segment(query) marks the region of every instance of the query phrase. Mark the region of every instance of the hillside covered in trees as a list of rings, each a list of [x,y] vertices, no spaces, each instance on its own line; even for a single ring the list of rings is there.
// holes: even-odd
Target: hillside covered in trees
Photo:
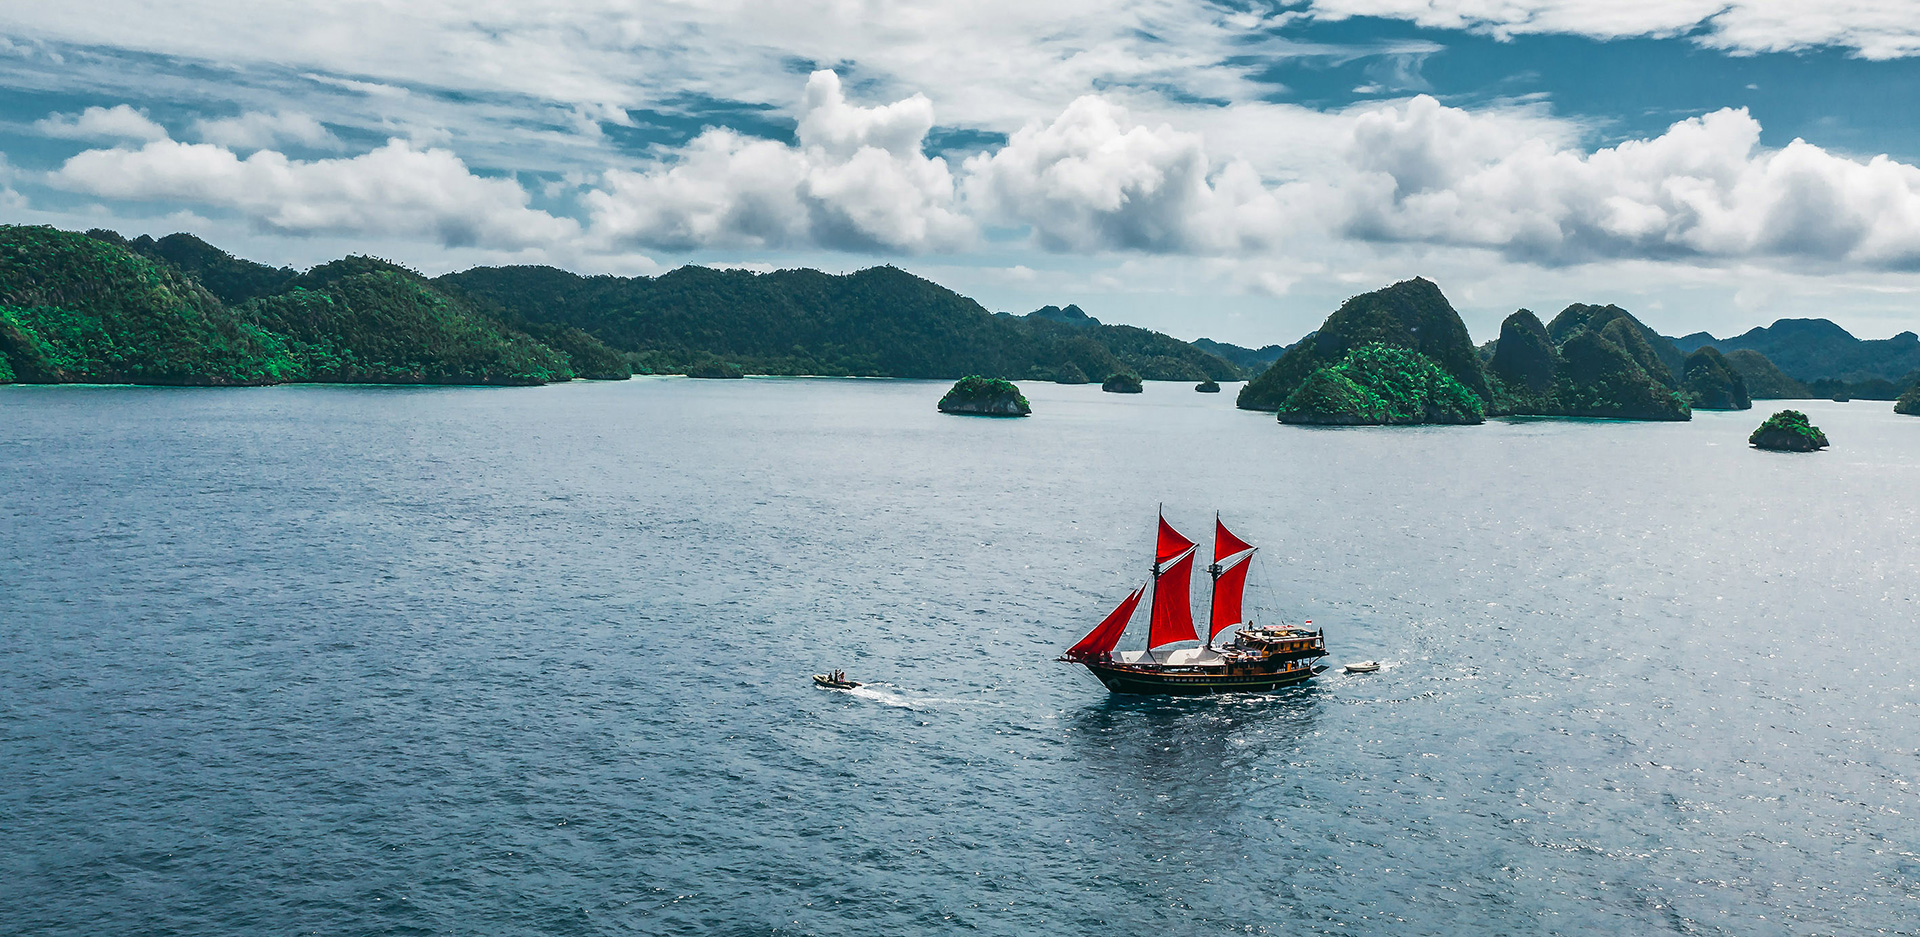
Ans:
[[[348,257],[301,274],[240,260],[187,235],[129,241],[108,230],[82,234],[45,227],[0,226],[0,381],[44,383],[80,382],[197,385],[252,385],[299,381],[449,384],[538,384],[584,376],[630,377],[623,360],[586,336],[566,334],[546,343],[461,297],[445,294],[414,272],[374,258]]]
[[[1046,307],[1024,317],[991,313],[973,300],[891,265],[838,276],[804,268],[766,273],[687,266],[656,277],[582,276],[548,266],[475,268],[436,279],[434,284],[502,310],[517,321],[576,328],[631,356],[640,370],[679,374],[717,360],[754,374],[955,378],[965,375],[1084,384],[1129,371],[1149,380],[1234,380],[1242,376],[1233,364],[1165,334],[1129,326],[1103,325],[1074,307]]]
[[[1500,415],[1600,417],[1649,420],[1687,420],[1693,407],[1741,409],[1752,406],[1741,371],[1714,350],[1702,349],[1689,356],[1620,307],[1572,304],[1547,324],[1524,308],[1505,319],[1498,340],[1475,350],[1458,314],[1433,282],[1418,278],[1347,299],[1314,334],[1291,347],[1267,370],[1244,387],[1238,402],[1243,409],[1275,409],[1283,421],[1314,423],[1463,423]]]
[[[1770,326],[1754,329],[1728,339],[1720,339],[1700,331],[1672,341],[1685,352],[1705,347],[1715,348],[1744,373],[1753,370],[1749,356],[1757,353],[1770,361],[1787,381],[1774,380],[1771,375],[1746,375],[1761,388],[1754,397],[1847,397],[1891,400],[1920,381],[1920,336],[1907,330],[1886,339],[1860,339],[1829,319],[1779,319]]]

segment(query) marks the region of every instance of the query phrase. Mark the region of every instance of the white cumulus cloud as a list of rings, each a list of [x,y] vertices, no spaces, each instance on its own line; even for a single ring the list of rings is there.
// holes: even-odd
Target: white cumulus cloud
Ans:
[[[528,208],[529,195],[513,180],[477,176],[448,149],[418,149],[402,139],[352,158],[299,161],[273,150],[260,150],[243,159],[225,147],[160,140],[136,149],[92,149],[71,157],[49,180],[58,187],[107,198],[181,202],[236,211],[265,229],[291,234],[346,233],[381,236],[426,235],[446,245],[513,249],[567,242],[578,234],[577,222]]]
[[[933,125],[932,104],[921,94],[877,108],[849,104],[835,72],[822,70],[809,77],[795,145],[748,137],[726,129],[707,130],[656,167],[640,171],[608,170],[600,188],[586,194],[594,235],[613,243],[637,244],[680,250],[709,246],[797,247],[818,246],[841,249],[919,251],[960,249],[973,242],[975,226],[956,209],[954,180],[944,159],[924,155],[925,138]]]
[[[965,188],[970,206],[994,223],[1030,226],[1039,245],[1055,251],[1126,249],[1154,252],[1210,252],[1262,245],[1278,232],[1280,208],[1249,165],[1234,160],[1214,174],[1201,136],[1163,124],[1152,128],[1132,123],[1125,109],[1099,96],[1089,94],[1074,101],[1054,121],[1032,123],[1013,134],[1005,147],[967,160]]]
[[[193,126],[194,134],[204,142],[234,149],[261,149],[287,142],[299,143],[312,147],[335,147],[341,142],[313,116],[296,112],[273,112],[249,111],[233,117],[197,120]]]
[[[1404,105],[1357,114],[1352,130],[1349,177],[1319,181],[1342,202],[1340,231],[1355,238],[1491,248],[1517,259],[1556,264],[1612,257],[1663,259],[1772,257],[1897,269],[1920,266],[1920,169],[1882,156],[1863,161],[1833,154],[1800,139],[1776,151],[1759,146],[1760,124],[1744,110],[1726,109],[1677,123],[1659,136],[1588,153],[1540,139],[1513,139],[1481,118],[1421,96]]]
[[[46,136],[68,139],[122,141],[161,141],[169,138],[168,131],[144,114],[125,103],[109,108],[95,106],[87,108],[78,115],[55,113],[34,123],[34,129]]]

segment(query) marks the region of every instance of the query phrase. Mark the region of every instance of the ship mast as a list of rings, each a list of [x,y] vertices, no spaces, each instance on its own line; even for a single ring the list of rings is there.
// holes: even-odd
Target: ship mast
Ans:
[[[1209,624],[1209,634],[1205,645],[1208,650],[1213,650],[1212,639],[1214,635],[1212,627],[1215,603],[1217,596],[1219,579],[1223,569],[1219,561],[1219,541],[1218,532],[1221,528],[1221,524],[1218,511],[1216,511],[1216,539],[1215,560],[1206,568],[1212,580],[1210,588],[1207,620]]]
[[[1162,566],[1157,545],[1161,536],[1157,531],[1165,526],[1164,515],[1164,502],[1157,506],[1156,550],[1155,559],[1151,568],[1151,585],[1150,594],[1146,602],[1149,625],[1147,648],[1149,659],[1157,663],[1152,642],[1151,622],[1155,603],[1154,599],[1158,594],[1158,585],[1162,572]]]
[[[1195,543],[1167,524],[1162,513],[1158,523],[1153,574],[1154,594],[1149,617],[1148,651],[1149,659],[1158,662],[1154,651],[1157,647],[1183,640],[1198,640],[1191,612],[1190,597],[1190,579],[1197,548]]]
[[[1225,628],[1241,622],[1246,578],[1252,554],[1256,548],[1226,529],[1216,513],[1215,546],[1212,564],[1207,568],[1213,579],[1209,603],[1207,648],[1212,649],[1212,639]],[[1235,556],[1239,557],[1232,565],[1223,565],[1222,561]],[[1225,600],[1222,604],[1222,578],[1226,580]]]

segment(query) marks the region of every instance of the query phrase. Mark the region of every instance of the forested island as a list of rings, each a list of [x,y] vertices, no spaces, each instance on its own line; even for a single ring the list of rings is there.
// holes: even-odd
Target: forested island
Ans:
[[[965,374],[1086,384],[1125,374],[1156,380],[1239,380],[1242,372],[1230,362],[1165,334],[1046,310],[1025,317],[990,313],[972,300],[891,266],[840,276],[802,269],[763,274],[689,266],[658,277],[584,277],[547,267],[479,268],[432,279],[380,259],[352,256],[302,272],[241,260],[188,234],[127,239],[112,231],[68,232],[48,227],[0,225],[0,382],[252,385],[300,381],[527,385],[584,378],[623,379],[637,372],[725,378],[753,374],[954,378]]]
[[[1269,370],[1245,386],[1237,401],[1242,409],[1273,410],[1283,422],[1324,424],[1477,423],[1489,416],[1516,415],[1599,417],[1650,420],[1687,420],[1693,407],[1751,407],[1743,380],[1712,352],[1691,359],[1619,306],[1571,305],[1545,325],[1530,310],[1521,309],[1504,320],[1499,338],[1481,349],[1472,344],[1462,319],[1434,283],[1417,278],[1348,299],[1307,339],[1289,349]]]

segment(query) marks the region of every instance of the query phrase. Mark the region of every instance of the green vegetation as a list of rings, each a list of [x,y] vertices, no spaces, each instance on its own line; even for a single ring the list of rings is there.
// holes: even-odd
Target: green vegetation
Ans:
[[[1237,380],[1239,371],[1230,363],[1163,334],[1127,326],[1103,325],[1073,307],[1047,307],[1025,317],[990,313],[974,301],[888,265],[839,276],[805,269],[760,273],[689,266],[655,277],[583,277],[548,267],[477,268],[436,279],[434,284],[496,307],[513,320],[575,327],[630,357],[641,371],[682,374],[695,361],[714,356],[758,374],[954,378],[968,374],[1014,379],[1084,383],[1124,371],[1163,380]]]
[[[1559,368],[1558,355],[1545,327],[1530,310],[1520,309],[1503,320],[1499,338],[1495,341],[1488,365],[1491,375],[1515,392],[1536,395],[1544,394],[1551,388]]]
[[[1743,410],[1752,408],[1752,404],[1744,378],[1712,346],[1704,346],[1685,357],[1683,390],[1688,394],[1693,407],[1701,409],[1724,410]]]
[[[1724,353],[1723,359],[1745,382],[1751,399],[1799,399],[1812,397],[1813,393],[1807,385],[1788,376],[1762,353],[1747,348]]]
[[[1625,349],[1649,376],[1670,388],[1678,389],[1679,384],[1675,376],[1684,372],[1684,355],[1674,343],[1643,324],[1625,310],[1615,305],[1571,304],[1545,327],[1555,344],[1563,344],[1579,331],[1592,331],[1605,333],[1609,340]],[[1605,332],[1610,326],[1615,330],[1611,333]]]
[[[1373,342],[1350,351],[1337,364],[1314,371],[1278,408],[1278,418],[1281,422],[1328,425],[1363,425],[1427,423],[1474,424],[1485,422],[1485,408],[1482,399],[1421,353],[1397,346]]]
[[[1593,417],[1652,420],[1687,420],[1691,414],[1690,402],[1665,362],[1670,358],[1685,361],[1669,343],[1619,307],[1574,304],[1545,326],[1527,309],[1518,310],[1505,320],[1488,365],[1493,396],[1488,412],[1496,414]]]
[[[1896,400],[1908,388],[1920,381],[1920,371],[1913,371],[1896,380],[1880,378],[1870,378],[1854,381],[1846,381],[1835,379],[1820,379],[1812,381],[1808,386],[1812,396],[1835,399]]]
[[[1825,380],[1854,384],[1875,380],[1899,382],[1907,373],[1920,369],[1920,337],[1908,330],[1885,340],[1861,340],[1827,319],[1780,319],[1768,327],[1754,329],[1733,338],[1719,339],[1701,331],[1676,340],[1680,348],[1690,349],[1711,344],[1726,355],[1736,350],[1752,350],[1765,356],[1793,379],[1810,383]]]
[[[1027,416],[1031,411],[1030,405],[1014,384],[1002,379],[970,375],[954,384],[938,403],[940,412],[992,416]]]
[[[574,378],[566,355],[482,315],[464,303],[434,290],[418,275],[385,261],[356,256],[322,265],[294,279],[285,293],[248,302],[236,312],[263,327],[285,337],[302,379],[327,382],[532,385]]]
[[[1122,372],[1108,376],[1101,386],[1103,391],[1113,393],[1143,393],[1143,387],[1141,378],[1131,373]]]
[[[1349,299],[1331,315],[1316,333],[1287,350],[1274,364],[1242,389],[1236,403],[1243,409],[1276,410],[1314,373],[1338,363],[1352,350],[1369,344],[1382,344],[1417,351],[1483,400],[1491,397],[1485,369],[1461,319],[1437,287],[1425,278],[1416,278]]]
[[[1053,379],[1056,383],[1073,385],[1090,383],[1088,376],[1075,364],[1068,362],[1055,369]]]
[[[1916,383],[1904,392],[1896,401],[1894,407],[1894,412],[1905,415],[1913,415],[1920,416],[1920,383]]]
[[[127,242],[114,231],[93,229],[87,235],[123,245],[149,258],[166,262],[197,280],[224,303],[234,307],[249,300],[281,293],[298,274],[291,268],[277,268],[238,258],[189,234],[175,233],[156,240],[144,235]]]
[[[532,384],[569,380],[579,373],[622,378],[628,374],[624,358],[578,330],[542,329],[546,344],[458,295],[440,290],[412,271],[373,258],[351,257],[299,274],[234,258],[188,235],[128,241],[113,231],[96,230],[83,235],[46,227],[0,226],[0,379],[39,383],[84,382],[207,385],[263,384],[294,381],[493,384]]]
[[[685,375],[692,378],[713,379],[742,379],[745,373],[736,365],[711,355],[696,355],[690,362],[683,366]]]
[[[543,344],[565,355],[569,366],[576,377],[591,380],[627,380],[634,373],[626,358],[583,331],[569,326],[523,322],[515,324],[518,329]]]
[[[1685,362],[1671,343],[1616,306],[1572,305],[1546,326],[1531,311],[1520,309],[1503,321],[1500,338],[1485,349],[1474,348],[1457,313],[1431,281],[1414,279],[1347,300],[1317,331],[1285,352],[1278,361],[1240,391],[1239,406],[1251,409],[1283,408],[1311,379],[1315,385],[1290,412],[1370,421],[1405,422],[1411,410],[1388,407],[1388,396],[1377,405],[1354,388],[1377,394],[1377,389],[1331,371],[1355,349],[1375,344],[1415,352],[1480,401],[1477,410],[1444,405],[1432,410],[1437,422],[1462,422],[1470,411],[1476,423],[1488,415],[1537,415],[1686,420],[1691,408],[1667,361],[1680,368]]]
[[[0,226],[0,352],[17,381],[36,383],[82,382],[199,385],[265,384],[291,379],[298,372],[282,338],[234,315],[195,281],[169,266],[101,240],[48,227]]]
[[[1219,383],[1210,379],[1195,386],[1195,391],[1203,393],[1219,393],[1221,389]]]
[[[1270,344],[1254,350],[1229,343],[1218,342],[1207,338],[1199,338],[1190,343],[1194,347],[1234,364],[1246,374],[1258,374],[1272,365],[1287,349],[1279,344]]]
[[[1808,452],[1827,447],[1829,443],[1823,432],[1810,424],[1808,417],[1804,413],[1794,410],[1783,410],[1775,413],[1759,426],[1749,437],[1750,444],[1758,448],[1781,451],[1795,451]]]

